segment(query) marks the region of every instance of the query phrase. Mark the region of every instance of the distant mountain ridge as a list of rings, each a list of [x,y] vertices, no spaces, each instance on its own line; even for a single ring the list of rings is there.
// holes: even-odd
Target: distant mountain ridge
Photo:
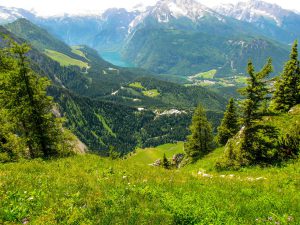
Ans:
[[[236,19],[245,21],[250,22],[254,22],[259,21],[262,17],[264,18],[268,18],[272,20],[276,23],[277,26],[282,26],[283,24],[284,17],[288,16],[289,14],[293,14],[294,12],[287,10],[286,10],[275,4],[272,4],[258,0],[250,0],[247,2],[239,2],[235,4],[228,4],[220,5],[214,8],[214,10],[215,10],[221,14],[224,15],[236,18]]]
[[[136,17],[130,25],[129,35],[122,51],[126,59],[143,68],[159,73],[188,75],[217,68],[218,76],[231,76],[234,74],[244,73],[247,62],[251,58],[258,67],[261,67],[268,57],[273,57],[276,72],[280,71],[283,63],[288,56],[288,52],[284,44],[277,43],[262,35],[259,28],[247,22],[237,20],[233,18],[222,15],[193,0],[161,0],[155,5]]]
[[[278,5],[269,3],[259,0],[250,0],[246,2],[239,2],[235,4],[228,4],[220,5],[214,8],[215,11],[225,16],[231,17],[236,19],[242,21],[248,22],[254,25],[261,30],[262,34],[281,42],[289,44],[300,37],[300,33],[299,29],[300,23],[300,14],[293,11],[284,9]]]
[[[244,73],[246,64],[249,58],[253,59],[257,66],[261,67],[264,61],[271,56],[274,60],[275,72],[278,73],[282,69],[282,65],[288,56],[288,44],[300,37],[300,15],[288,10],[284,10],[278,6],[257,0],[253,0],[233,5],[225,5],[212,9],[194,0],[160,0],[155,5],[135,10],[115,9],[109,9],[100,15],[80,16],[70,16],[42,18],[30,16],[29,20],[38,25],[45,28],[52,34],[71,45],[86,45],[95,49],[100,53],[115,52],[125,60],[135,65],[156,73],[182,75],[186,76],[213,69],[218,69],[218,76],[231,76],[235,74]],[[28,16],[21,13],[22,18]],[[166,35],[163,38],[160,34]]]

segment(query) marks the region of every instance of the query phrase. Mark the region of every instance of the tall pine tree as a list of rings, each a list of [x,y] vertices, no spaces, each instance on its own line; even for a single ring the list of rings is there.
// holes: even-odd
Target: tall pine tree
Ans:
[[[281,75],[281,76],[275,85],[276,89],[273,96],[275,109],[279,111],[287,112],[290,108],[297,104],[300,104],[300,67],[298,57],[298,43],[299,42],[295,41],[291,51],[290,58],[285,65],[284,69]]]
[[[236,110],[236,108],[235,103],[233,98],[231,98],[228,104],[222,121],[220,126],[218,128],[217,140],[219,144],[224,145],[226,144],[228,140],[234,136],[238,131],[239,130],[238,117]]]
[[[196,109],[195,111],[192,119],[192,123],[190,127],[191,134],[187,137],[187,141],[185,145],[185,151],[188,156],[194,160],[195,160],[201,157],[210,152],[213,148],[213,140],[212,127],[210,123],[207,119],[205,110],[204,109],[200,104]]]
[[[248,71],[249,77],[246,88],[241,92],[246,98],[243,104],[243,132],[242,151],[239,156],[241,159],[245,159],[250,163],[256,163],[263,162],[267,161],[272,154],[271,152],[274,150],[274,146],[277,135],[276,129],[272,126],[265,125],[257,123],[261,120],[264,115],[265,110],[262,103],[266,100],[266,95],[268,94],[268,90],[266,86],[266,79],[272,71],[272,62],[270,58],[266,64],[260,72],[256,72],[253,65],[251,61],[248,64]]]
[[[9,122],[16,124],[11,132],[22,138],[28,150],[28,156],[31,158],[42,157],[46,158],[60,155],[66,153],[70,150],[71,145],[70,141],[65,140],[66,135],[65,131],[62,127],[62,123],[61,119],[55,117],[52,112],[54,105],[51,97],[46,95],[46,90],[50,83],[47,78],[43,78],[34,73],[29,66],[28,62],[25,54],[31,49],[25,44],[20,45],[11,40],[8,48],[2,50],[0,61],[6,69],[1,71],[0,82],[1,89],[0,94],[0,108],[6,113],[7,117],[13,119]]]
[[[245,127],[249,127],[257,120],[261,119],[265,110],[264,111],[263,103],[266,99],[266,96],[268,92],[266,85],[266,79],[270,74],[273,70],[272,64],[272,60],[270,58],[266,64],[260,72],[255,72],[255,70],[252,61],[249,61],[247,69],[248,71],[249,77],[247,81],[247,87],[241,90],[241,94],[246,98],[243,103],[243,124]]]

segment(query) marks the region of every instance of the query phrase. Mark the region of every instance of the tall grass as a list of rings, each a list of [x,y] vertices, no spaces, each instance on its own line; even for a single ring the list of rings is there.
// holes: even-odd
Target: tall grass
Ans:
[[[78,156],[51,161],[34,160],[0,165],[0,224],[18,224],[22,223],[39,224],[199,224],[300,224],[300,217],[300,163],[297,161],[280,168],[253,168],[238,172],[221,174],[208,167],[206,162],[213,162],[221,150],[217,150],[216,155],[211,155],[195,164],[179,170],[166,170],[147,165],[148,159],[141,163],[137,160],[130,159],[113,161],[93,155]],[[204,168],[209,168],[210,178],[198,175],[198,171]],[[133,157],[142,159],[147,155],[140,150]],[[159,149],[160,153],[167,152],[173,146],[169,145]],[[174,145],[174,149],[178,148]]]

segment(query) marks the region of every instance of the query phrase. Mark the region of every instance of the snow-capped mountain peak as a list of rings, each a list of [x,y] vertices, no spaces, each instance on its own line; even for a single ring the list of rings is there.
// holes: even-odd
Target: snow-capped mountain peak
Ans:
[[[194,0],[162,0],[157,2],[157,3],[152,10],[152,14],[156,15],[160,22],[168,22],[168,17],[172,17],[177,18],[182,17],[186,17],[190,19],[195,21],[198,19],[202,18],[207,13],[211,14],[214,12],[205,6]]]
[[[275,4],[273,4],[258,0],[250,0],[246,2],[239,2],[235,5],[231,4],[227,4],[218,6],[214,8],[214,10],[223,15],[233,17],[239,20],[250,22],[256,22],[260,20],[261,18],[265,18],[271,20],[275,22],[277,26],[281,26],[284,17],[294,12],[287,10],[286,10]]]
[[[144,21],[144,19],[150,16],[160,23],[167,23],[173,19],[177,19],[182,17],[187,18],[195,22],[200,19],[207,15],[212,15],[220,20],[224,20],[223,16],[215,12],[209,8],[194,0],[160,0],[154,6],[150,7],[145,11],[136,17],[131,23],[129,32],[136,26]]]
[[[5,22],[11,22],[19,18],[32,18],[36,17],[34,15],[35,12],[28,11],[23,9],[11,7],[6,7],[0,6],[0,23]]]

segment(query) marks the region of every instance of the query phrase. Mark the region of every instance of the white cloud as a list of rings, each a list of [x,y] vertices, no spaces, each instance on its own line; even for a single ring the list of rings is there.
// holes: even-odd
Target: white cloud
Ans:
[[[81,13],[90,12],[97,13],[102,11],[108,8],[116,7],[123,8],[131,8],[137,4],[141,2],[141,0],[121,0],[123,1],[117,0],[0,0],[0,5],[3,6],[23,8],[23,9],[32,10],[36,11],[39,15],[56,15],[66,13]],[[154,4],[155,0],[146,0],[147,4]]]
[[[6,6],[23,8],[29,10],[34,10],[40,15],[54,15],[66,13],[84,13],[89,12],[98,13],[108,8],[113,7],[118,7],[131,8],[141,2],[146,5],[150,4],[154,4],[157,0],[0,0],[0,6]],[[296,0],[265,0],[265,1],[278,4],[284,8],[296,10],[300,11],[300,1]],[[218,4],[227,3],[235,3],[239,0],[197,0],[208,6],[213,6]]]

